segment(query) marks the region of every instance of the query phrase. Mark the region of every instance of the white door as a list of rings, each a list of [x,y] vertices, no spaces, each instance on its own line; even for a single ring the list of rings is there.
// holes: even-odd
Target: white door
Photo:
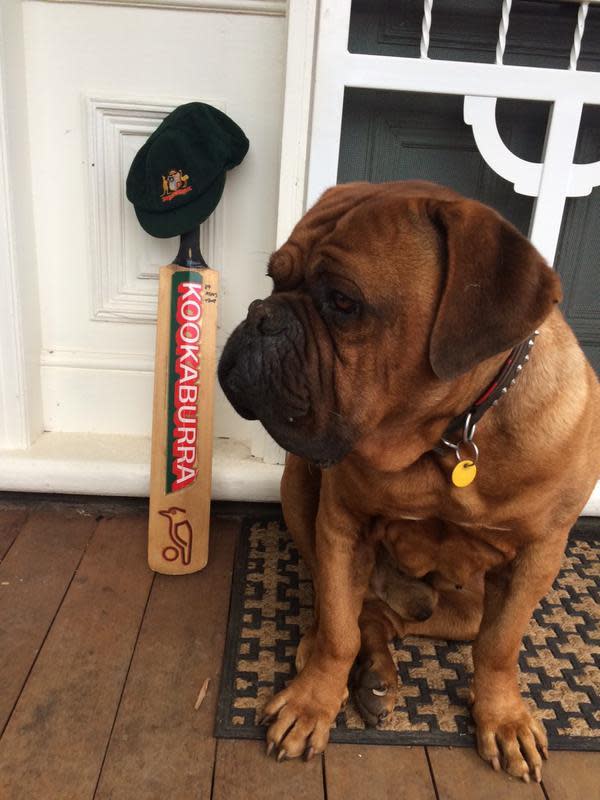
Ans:
[[[251,143],[244,163],[228,174],[224,195],[214,215],[201,227],[204,258],[221,273],[218,348],[241,319],[251,300],[270,291],[264,265],[275,245],[285,54],[285,0],[120,0],[75,3],[4,0],[0,12],[2,102],[0,195],[7,209],[0,221],[6,232],[0,281],[0,449],[0,489],[138,494],[147,492],[158,267],[174,259],[178,241],[153,239],[142,231],[124,194],[125,179],[134,154],[167,113],[180,104],[197,99],[222,109],[242,127]],[[216,461],[214,475],[214,496],[239,498],[245,475],[257,472],[252,453],[266,440],[258,425],[239,418],[219,391],[215,404]],[[266,468],[260,481],[276,490],[278,468]]]

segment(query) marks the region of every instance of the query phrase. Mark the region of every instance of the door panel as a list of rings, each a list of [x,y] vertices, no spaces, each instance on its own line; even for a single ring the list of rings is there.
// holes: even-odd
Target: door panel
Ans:
[[[153,239],[141,231],[123,190],[133,154],[172,106],[191,100],[207,101],[225,110],[248,134],[251,149],[243,164],[228,175],[225,191],[216,213],[203,227],[205,256],[221,272],[218,348],[242,318],[251,299],[270,290],[264,266],[275,242],[281,122],[285,20],[284,15],[238,14],[156,8],[33,2],[24,4],[24,30],[33,191],[42,325],[42,385],[45,430],[150,435],[157,268],[175,257],[176,242]],[[249,442],[256,426],[240,419],[220,393],[215,401],[215,434]]]
[[[527,234],[534,198],[514,194],[511,185],[489,168],[479,153],[470,128],[463,122],[462,97],[455,96],[346,89],[338,177],[338,181],[365,180],[380,181],[414,179],[431,180],[451,187],[463,194],[494,206],[524,232]],[[548,109],[546,104],[500,101],[498,109],[499,130],[505,143],[519,156],[532,160],[539,160],[542,150]]]
[[[596,187],[587,197],[567,199],[557,257],[557,268],[561,276],[565,296],[562,307],[582,346],[596,370],[600,375],[600,266],[598,256],[600,249],[600,187]],[[584,108],[581,130],[575,156],[575,163],[587,163],[600,160],[600,107],[590,106]]]

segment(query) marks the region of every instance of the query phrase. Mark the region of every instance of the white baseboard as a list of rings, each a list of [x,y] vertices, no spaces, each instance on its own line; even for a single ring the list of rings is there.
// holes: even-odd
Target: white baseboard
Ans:
[[[150,443],[149,437],[71,433],[45,433],[27,450],[0,450],[0,491],[10,491],[128,496],[148,496],[149,484]],[[240,443],[216,438],[213,456],[212,499],[263,502],[278,501],[282,466],[265,464],[251,456],[249,448]]]
[[[0,450],[0,491],[11,491],[148,497],[149,481],[150,442],[149,437],[71,433],[44,433],[28,450]],[[279,487],[283,466],[267,464],[252,456],[248,446],[228,439],[215,439],[213,459],[212,499],[259,502],[275,502],[279,500]],[[583,512],[583,516],[600,516],[600,483],[598,483]]]

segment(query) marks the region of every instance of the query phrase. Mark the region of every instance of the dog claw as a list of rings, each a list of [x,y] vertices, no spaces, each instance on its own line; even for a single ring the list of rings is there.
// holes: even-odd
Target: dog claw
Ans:
[[[548,758],[548,749],[546,746],[542,746],[542,752],[543,758],[547,760]]]
[[[539,766],[534,767],[534,773],[535,781],[538,783],[542,782],[541,781],[541,770]]]
[[[531,783],[530,782],[530,777],[528,772],[524,772],[522,776],[522,780],[527,784]]]
[[[274,742],[270,741],[267,746],[266,753],[267,757],[269,757],[273,751],[274,747]]]
[[[494,756],[491,760],[491,765],[494,770],[494,771],[499,772],[500,770],[500,763],[498,757]]]
[[[305,761],[310,761],[315,755],[315,750],[313,746],[310,746],[307,750],[305,754]]]
[[[277,762],[282,762],[286,757],[286,752],[283,748],[279,750],[277,757]]]

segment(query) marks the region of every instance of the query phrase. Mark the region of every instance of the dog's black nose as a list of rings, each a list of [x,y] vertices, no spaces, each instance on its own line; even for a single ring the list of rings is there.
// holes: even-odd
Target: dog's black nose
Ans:
[[[279,303],[268,302],[263,300],[255,300],[249,305],[246,323],[251,329],[264,336],[272,336],[281,332],[286,327],[284,310]]]

